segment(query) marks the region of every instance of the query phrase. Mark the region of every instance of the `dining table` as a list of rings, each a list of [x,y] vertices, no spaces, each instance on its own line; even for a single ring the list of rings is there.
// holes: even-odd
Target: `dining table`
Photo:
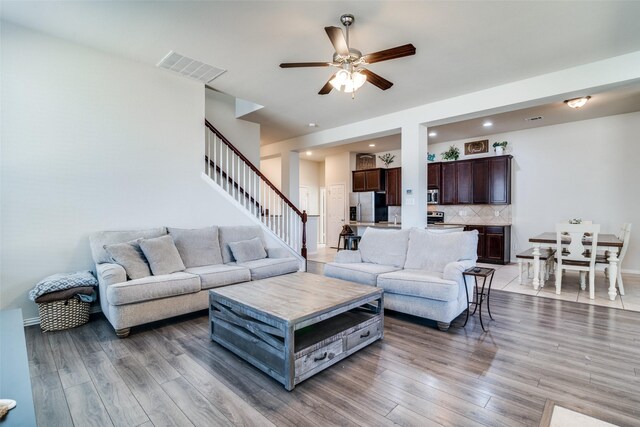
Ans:
[[[604,250],[607,255],[608,267],[608,277],[609,281],[608,296],[611,301],[615,300],[617,294],[615,285],[617,276],[618,262],[618,254],[623,245],[623,241],[614,234],[599,233],[597,241],[597,248]],[[534,275],[532,283],[534,290],[538,290],[541,284],[539,279],[541,266],[540,261],[541,247],[555,247],[557,244],[557,236],[556,232],[545,232],[529,239],[529,242],[533,243],[533,253]],[[588,246],[592,245],[591,238],[586,235],[583,239],[583,243]],[[570,245],[570,236],[562,237],[562,244]],[[623,295],[622,289],[620,294]]]

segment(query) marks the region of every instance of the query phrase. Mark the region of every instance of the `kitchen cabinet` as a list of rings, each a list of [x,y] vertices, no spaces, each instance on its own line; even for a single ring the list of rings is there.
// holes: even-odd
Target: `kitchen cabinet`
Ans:
[[[457,204],[457,185],[456,180],[457,176],[456,171],[456,166],[455,162],[441,163],[441,173],[439,193],[440,200],[439,204]]]
[[[385,186],[386,206],[401,206],[402,202],[401,168],[391,168],[385,170]]]
[[[469,225],[465,227],[465,231],[477,230],[479,234],[477,254],[478,254],[478,262],[497,264],[506,264],[510,262],[510,248],[511,226],[481,226]]]
[[[352,192],[375,191],[385,191],[385,175],[383,170],[379,168],[373,169],[354,171],[352,173]]]
[[[512,155],[489,157],[470,160],[466,160],[428,164],[428,187],[440,189],[440,204],[511,204],[511,163]],[[431,184],[437,182],[437,186]]]
[[[429,189],[436,188],[440,188],[441,164],[442,163],[427,163],[427,184]]]
[[[458,204],[470,204],[474,203],[473,196],[473,187],[474,183],[473,170],[473,165],[472,161],[461,161],[456,163],[456,195]]]

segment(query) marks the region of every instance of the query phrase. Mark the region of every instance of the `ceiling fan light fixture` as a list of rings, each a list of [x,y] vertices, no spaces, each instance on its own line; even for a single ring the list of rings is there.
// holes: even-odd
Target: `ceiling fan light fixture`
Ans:
[[[592,96],[587,96],[583,97],[577,98],[563,101],[570,107],[576,109],[583,107],[589,100]]]
[[[351,72],[345,70],[341,70],[336,73],[334,77],[329,83],[337,90],[342,91],[346,93],[352,93],[356,91],[363,86],[367,79],[367,76],[359,71]]]

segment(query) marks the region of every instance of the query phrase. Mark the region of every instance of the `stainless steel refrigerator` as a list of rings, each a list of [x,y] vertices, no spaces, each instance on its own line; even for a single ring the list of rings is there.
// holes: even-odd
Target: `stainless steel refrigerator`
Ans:
[[[385,202],[385,194],[372,192],[352,192],[349,194],[350,216],[350,222],[355,222],[372,223],[388,220],[388,209]]]

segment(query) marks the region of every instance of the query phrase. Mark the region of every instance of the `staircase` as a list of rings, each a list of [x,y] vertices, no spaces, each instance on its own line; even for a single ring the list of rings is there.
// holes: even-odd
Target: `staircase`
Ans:
[[[263,226],[287,245],[295,252],[306,259],[307,255],[306,240],[306,231],[307,215],[306,211],[301,211],[284,195],[235,147],[210,123],[205,119],[206,134],[205,147],[205,174],[236,202],[260,221]]]

